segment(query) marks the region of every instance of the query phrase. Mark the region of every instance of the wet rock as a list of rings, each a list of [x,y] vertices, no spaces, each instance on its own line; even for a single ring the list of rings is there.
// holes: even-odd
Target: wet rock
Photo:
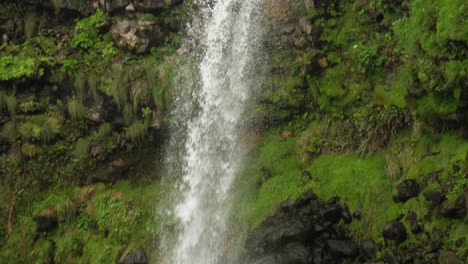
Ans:
[[[336,198],[333,198],[328,201],[327,202],[326,206],[320,211],[320,215],[322,216],[324,220],[334,224],[338,223],[341,219],[342,217],[343,209],[339,204],[338,206]]]
[[[309,263],[310,255],[309,250],[303,245],[299,243],[291,243],[286,246],[286,253],[285,255],[286,261],[284,262],[289,263],[305,263],[303,264]]]
[[[419,195],[420,189],[419,185],[416,180],[404,180],[404,181],[397,185],[397,188],[398,192],[396,196],[394,196],[394,201],[397,202],[405,202],[411,198],[416,197]]]
[[[399,221],[395,220],[390,222],[385,225],[383,230],[382,235],[385,239],[392,240],[398,243],[403,242],[407,237],[407,232],[405,226]]]
[[[46,232],[50,232],[54,230],[58,227],[58,221],[56,217],[52,216],[41,215],[39,216],[32,217],[37,226],[36,227],[36,232],[39,233]]]
[[[326,202],[320,201],[312,190],[308,190],[298,199],[292,203],[290,199],[284,202],[282,208],[287,208],[287,210],[282,209],[278,210],[276,214],[268,218],[258,227],[254,230],[250,232],[246,241],[247,254],[245,263],[341,263],[342,258],[355,258],[359,253],[356,246],[347,236],[345,231],[341,226],[337,224],[349,211],[338,204],[338,199],[331,199]]]
[[[447,201],[442,204],[441,210],[441,214],[446,217],[451,218],[458,218],[462,219],[467,215],[468,201],[468,188],[465,192],[458,196],[455,200],[451,201]]]
[[[121,254],[123,255],[117,259],[116,264],[147,264],[148,260],[145,252],[143,248],[139,247],[125,254]]]
[[[352,242],[348,240],[327,240],[327,245],[333,255],[340,257],[353,257],[357,255],[358,251],[356,245]]]
[[[169,7],[174,6],[183,2],[183,0],[140,0],[136,1],[132,1],[135,5],[136,10],[141,11],[146,11],[144,12],[152,11]]]
[[[361,243],[360,249],[364,257],[371,260],[375,258],[377,253],[379,250],[379,248],[377,244],[372,240],[368,240]]]

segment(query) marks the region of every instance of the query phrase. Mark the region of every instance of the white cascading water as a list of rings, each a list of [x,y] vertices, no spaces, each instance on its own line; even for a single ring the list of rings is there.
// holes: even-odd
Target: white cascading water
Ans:
[[[228,222],[230,209],[230,188],[238,173],[244,154],[242,141],[245,109],[253,88],[252,75],[258,60],[255,56],[258,50],[260,33],[258,32],[259,8],[258,0],[194,0],[196,12],[187,33],[188,52],[197,65],[190,70],[190,76],[181,76],[187,80],[178,89],[179,95],[175,102],[174,122],[185,122],[185,124],[177,124],[173,127],[171,144],[176,145],[183,141],[182,151],[178,154],[180,161],[176,162],[180,168],[171,172],[181,173],[180,194],[172,209],[181,225],[173,252],[166,262],[173,264],[215,264],[226,263]],[[194,99],[181,98],[189,96]]]

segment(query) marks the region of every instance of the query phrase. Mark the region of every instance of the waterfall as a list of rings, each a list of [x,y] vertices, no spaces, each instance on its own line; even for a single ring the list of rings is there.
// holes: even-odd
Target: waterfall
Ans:
[[[205,264],[226,263],[228,221],[230,209],[230,188],[238,173],[245,153],[242,140],[246,106],[254,88],[254,72],[259,60],[256,56],[260,42],[259,21],[260,14],[258,0],[197,0],[195,4],[192,22],[188,25],[185,47],[188,51],[189,61],[195,61],[195,65],[191,67],[189,62],[180,72],[177,84],[173,123],[169,152],[177,152],[168,155],[169,163],[178,168],[169,170],[169,176],[181,177],[179,184],[179,196],[174,202],[172,210],[180,223],[180,227],[171,256],[167,262],[173,264]]]

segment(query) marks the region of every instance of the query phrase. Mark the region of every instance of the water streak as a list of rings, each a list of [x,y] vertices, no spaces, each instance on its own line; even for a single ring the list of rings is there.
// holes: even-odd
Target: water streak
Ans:
[[[252,81],[260,35],[258,29],[259,6],[257,0],[202,0],[195,3],[198,9],[188,30],[187,49],[191,50],[193,60],[198,61],[193,69],[191,79],[179,88],[180,95],[176,102],[175,110],[176,122],[186,122],[174,128],[172,142],[176,145],[183,141],[183,147],[180,155],[179,172],[183,178],[180,187],[180,196],[173,209],[181,224],[181,228],[170,260],[170,264],[204,264],[225,263],[226,251],[228,247],[226,236],[230,209],[230,188],[240,168],[244,154],[242,140],[245,106],[251,96]],[[193,95],[193,99],[179,98]]]

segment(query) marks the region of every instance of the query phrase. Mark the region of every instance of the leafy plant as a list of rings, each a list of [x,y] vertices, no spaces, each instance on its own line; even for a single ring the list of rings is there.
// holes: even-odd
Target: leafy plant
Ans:
[[[14,56],[6,54],[4,55],[0,55],[0,80],[7,81],[11,80],[31,77],[35,74],[37,69],[36,64],[33,58],[24,57],[20,56],[12,57]]]
[[[85,18],[81,20],[76,23],[74,35],[71,42],[73,47],[85,49],[85,50],[93,48],[99,48],[96,46],[100,44],[101,38],[98,29],[101,23],[103,23],[106,17],[105,13],[99,8],[94,15]]]

